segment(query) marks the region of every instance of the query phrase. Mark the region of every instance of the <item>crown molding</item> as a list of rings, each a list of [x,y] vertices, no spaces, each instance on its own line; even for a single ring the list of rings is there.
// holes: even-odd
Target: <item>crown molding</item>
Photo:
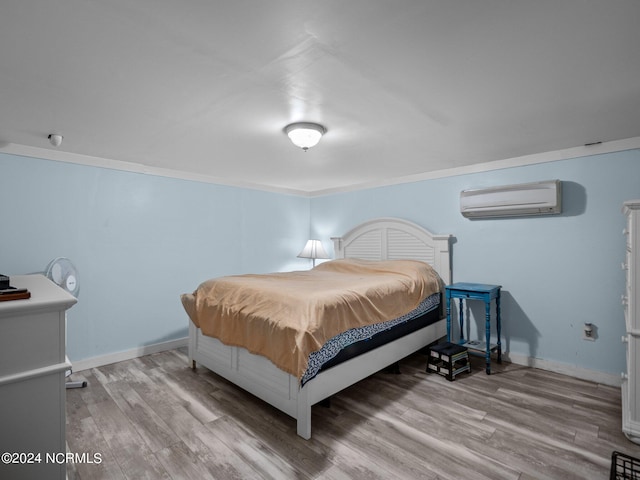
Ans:
[[[0,153],[9,154],[130,172],[191,181],[250,189],[311,198],[375,188],[449,177],[558,161],[640,148],[640,136],[630,138],[534,154],[423,173],[378,181],[367,182],[340,187],[313,191],[306,191],[241,181],[172,169],[148,166],[141,164],[36,147],[10,143],[0,144]]]

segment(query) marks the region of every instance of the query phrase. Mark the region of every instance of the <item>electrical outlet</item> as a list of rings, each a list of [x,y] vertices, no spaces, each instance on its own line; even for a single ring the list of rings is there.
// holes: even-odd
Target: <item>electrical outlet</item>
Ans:
[[[594,324],[590,323],[585,323],[583,327],[583,340],[591,341],[595,341],[597,337],[597,328]]]

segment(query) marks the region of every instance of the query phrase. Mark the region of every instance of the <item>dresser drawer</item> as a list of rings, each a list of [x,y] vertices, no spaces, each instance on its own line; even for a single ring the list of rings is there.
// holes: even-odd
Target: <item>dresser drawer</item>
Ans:
[[[640,392],[640,383],[634,374],[640,359],[640,336],[631,334],[628,334],[623,337],[623,342],[626,346],[626,362],[627,372],[623,377],[627,385],[628,412],[631,419],[636,421],[640,421]]]
[[[622,302],[624,309],[625,320],[626,326],[626,330],[640,333],[640,310],[639,306],[640,298],[640,276],[638,264],[638,260],[632,251],[627,251],[625,261],[621,266],[625,273],[625,291],[622,297]]]
[[[481,293],[471,292],[452,290],[451,289],[450,296],[453,299],[469,299],[484,300],[486,295]]]
[[[24,315],[19,315],[9,318],[3,318],[0,339],[0,377],[65,362],[65,312],[36,312]]]
[[[626,244],[627,250],[631,250],[632,248],[632,236],[633,222],[632,215],[627,215],[626,220],[626,226],[623,232],[624,235],[626,240]]]

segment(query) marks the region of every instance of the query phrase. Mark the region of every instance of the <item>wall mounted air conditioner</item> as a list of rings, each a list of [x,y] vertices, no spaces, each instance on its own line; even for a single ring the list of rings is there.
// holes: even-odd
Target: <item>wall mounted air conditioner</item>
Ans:
[[[488,188],[464,190],[460,195],[460,207],[462,215],[468,218],[482,218],[555,214],[561,213],[561,180],[551,180],[539,182],[502,186]]]

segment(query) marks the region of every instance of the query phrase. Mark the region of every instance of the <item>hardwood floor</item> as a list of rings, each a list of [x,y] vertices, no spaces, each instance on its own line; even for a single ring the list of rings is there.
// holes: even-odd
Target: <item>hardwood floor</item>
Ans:
[[[313,406],[312,439],[307,442],[296,435],[295,421],[202,367],[193,372],[187,365],[186,351],[178,349],[73,374],[73,379],[87,379],[88,388],[67,390],[67,449],[90,458],[99,453],[100,462],[68,464],[68,479],[403,479],[608,479],[612,452],[616,450],[640,458],[640,446],[628,441],[621,432],[620,389],[600,385],[557,374],[511,364],[495,365],[491,376],[485,375],[481,358],[473,357],[471,374],[462,374],[453,383],[438,375],[425,373],[426,357],[418,353],[400,362],[400,374],[379,373],[333,396],[330,407]]]

